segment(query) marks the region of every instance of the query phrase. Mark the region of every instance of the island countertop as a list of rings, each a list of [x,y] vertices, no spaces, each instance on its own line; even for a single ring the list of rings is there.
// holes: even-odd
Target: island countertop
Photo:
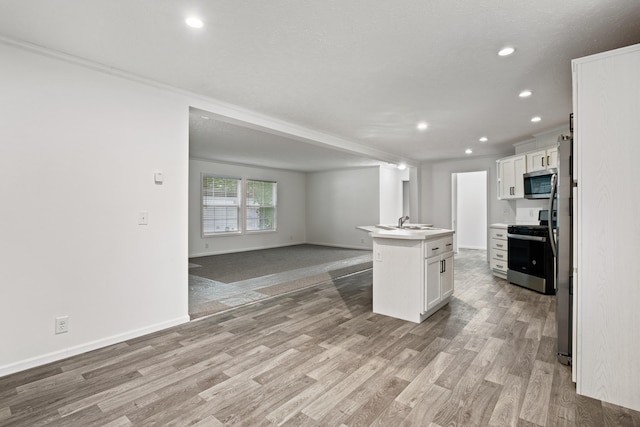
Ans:
[[[368,231],[373,238],[397,239],[410,240],[429,240],[437,238],[450,236],[454,234],[453,230],[444,229],[431,227],[426,225],[409,225],[405,228],[400,229],[395,227],[377,225],[379,226],[358,226],[357,228],[364,231]]]

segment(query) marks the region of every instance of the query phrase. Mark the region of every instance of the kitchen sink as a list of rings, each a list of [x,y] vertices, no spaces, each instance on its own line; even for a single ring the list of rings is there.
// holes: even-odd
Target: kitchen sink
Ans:
[[[416,224],[406,225],[399,227],[391,225],[381,225],[379,224],[374,227],[379,228],[385,230],[395,230],[399,229],[410,230],[417,230],[422,231],[427,230],[441,230],[441,228],[436,228],[431,226],[425,225]]]

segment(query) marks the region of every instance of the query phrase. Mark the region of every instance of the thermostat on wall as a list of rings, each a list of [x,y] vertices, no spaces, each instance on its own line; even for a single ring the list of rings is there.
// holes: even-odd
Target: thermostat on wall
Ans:
[[[164,179],[164,176],[162,172],[155,172],[154,175],[154,180],[156,184],[162,184]]]

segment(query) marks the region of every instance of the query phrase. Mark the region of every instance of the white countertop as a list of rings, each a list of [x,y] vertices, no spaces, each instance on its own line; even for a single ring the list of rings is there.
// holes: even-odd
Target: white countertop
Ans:
[[[419,230],[402,228],[404,229],[397,229],[397,228],[388,230],[381,228],[378,226],[359,226],[356,228],[366,231],[368,231],[373,238],[401,239],[408,240],[428,240],[436,238],[449,236],[454,234],[454,230],[442,229],[438,228],[434,229],[425,229]],[[419,226],[429,227],[429,225],[421,224]],[[413,224],[408,224],[408,226],[418,226]],[[382,227],[390,227],[384,225]]]

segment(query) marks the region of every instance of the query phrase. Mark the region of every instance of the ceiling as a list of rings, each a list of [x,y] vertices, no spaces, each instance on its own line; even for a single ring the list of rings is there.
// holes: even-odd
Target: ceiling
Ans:
[[[425,161],[463,157],[468,147],[477,156],[513,153],[512,144],[566,124],[571,108],[571,59],[640,42],[640,0],[540,0],[533,2],[506,0],[453,1],[449,0],[272,0],[268,1],[206,0],[3,0],[0,4],[0,35],[6,40],[24,42],[71,55],[236,106],[298,129],[305,129],[316,137],[302,138],[261,125],[230,120],[215,115],[202,120],[203,111],[191,110],[191,156],[298,170],[315,170],[347,166],[362,166],[381,161],[404,161],[415,164]],[[196,30],[185,25],[185,17],[200,16],[205,26]],[[497,56],[499,48],[514,46],[515,53],[506,57]],[[528,99],[517,96],[525,88],[534,92]],[[423,132],[415,127],[421,120],[429,124]],[[529,121],[534,115],[542,118],[537,124]]]

